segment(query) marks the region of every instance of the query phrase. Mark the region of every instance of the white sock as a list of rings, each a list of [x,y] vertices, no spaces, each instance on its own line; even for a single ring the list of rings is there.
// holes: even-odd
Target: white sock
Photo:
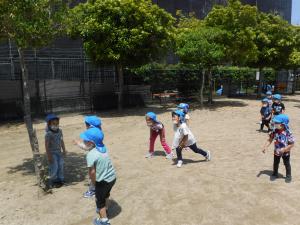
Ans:
[[[101,222],[107,222],[108,220],[108,218],[101,218]]]

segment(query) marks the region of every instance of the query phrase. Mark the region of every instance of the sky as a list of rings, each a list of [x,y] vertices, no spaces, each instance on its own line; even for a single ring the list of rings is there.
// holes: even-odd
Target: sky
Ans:
[[[292,0],[292,18],[291,23],[294,25],[300,25],[300,0]]]

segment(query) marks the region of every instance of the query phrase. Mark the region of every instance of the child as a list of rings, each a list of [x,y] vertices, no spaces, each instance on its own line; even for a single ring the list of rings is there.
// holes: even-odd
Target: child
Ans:
[[[165,132],[164,125],[160,122],[157,119],[157,118],[156,114],[152,112],[148,112],[145,117],[147,125],[148,126],[150,127],[150,142],[149,151],[146,155],[145,157],[147,158],[151,158],[154,154],[154,147],[157,136],[159,135],[160,137],[161,144],[164,149],[166,153],[166,157],[167,159],[171,159],[173,158],[173,154],[171,150],[171,149],[166,142],[165,137]]]
[[[66,151],[65,146],[63,139],[63,134],[61,129],[59,129],[59,117],[53,114],[49,114],[46,118],[47,126],[46,128],[45,143],[46,152],[49,164],[50,184],[51,187],[61,187],[64,183],[65,182],[64,177],[64,161],[63,156],[65,156],[66,155]],[[63,154],[62,156],[61,148],[63,150]]]
[[[116,175],[106,148],[103,142],[103,134],[101,130],[96,128],[90,128],[80,135],[80,137],[84,142],[87,147],[88,147],[89,151],[86,157],[87,162],[87,166],[89,169],[89,176],[95,186],[96,198],[96,202],[97,210],[96,210],[100,217],[95,219],[94,222],[95,225],[109,225],[110,223],[107,216],[107,201],[110,195],[111,190],[114,185],[116,181]]]
[[[189,111],[189,105],[185,103],[181,103],[176,107],[185,114],[185,120],[188,125],[189,123],[190,117],[188,113]]]
[[[273,120],[275,125],[275,129],[270,135],[269,139],[266,144],[265,144],[262,152],[265,153],[268,146],[274,141],[275,148],[274,149],[274,154],[273,173],[271,179],[274,180],[278,177],[278,169],[281,157],[283,158],[284,163],[286,170],[286,182],[288,183],[292,181],[291,171],[290,158],[290,153],[291,149],[294,145],[294,138],[288,127],[288,123],[289,119],[288,119],[287,115],[281,114],[276,116],[275,116]]]
[[[86,115],[85,120],[86,129],[95,128],[97,128],[101,130],[101,127],[102,123],[100,118],[96,116],[87,116]],[[88,189],[83,195],[84,198],[90,198],[94,196],[95,194],[95,187],[91,181],[90,179],[89,182],[89,187]],[[73,143],[83,150],[88,151],[88,147],[82,142],[78,140],[73,140]]]
[[[260,111],[261,117],[261,122],[260,131],[263,131],[263,127],[266,126],[268,128],[268,132],[272,131],[271,130],[270,127],[269,123],[270,125],[271,116],[272,116],[270,108],[268,104],[268,99],[266,98],[265,97],[262,101],[262,106]]]
[[[284,113],[285,109],[285,107],[283,103],[281,101],[282,98],[280,94],[276,94],[273,96],[274,102],[272,105],[273,116],[274,115],[278,115]]]
[[[173,145],[172,148],[176,150],[178,162],[177,163],[177,167],[179,168],[181,167],[183,163],[182,158],[182,150],[184,147],[188,147],[196,153],[203,155],[206,159],[208,161],[212,160],[211,159],[211,155],[209,151],[205,151],[197,147],[196,142],[194,136],[186,124],[184,118],[185,116],[183,112],[179,110],[174,111],[176,112],[172,112],[172,119],[173,121],[175,134],[174,135]]]
[[[266,93],[269,106],[269,107],[272,111],[273,98],[272,93],[271,91],[267,91]]]

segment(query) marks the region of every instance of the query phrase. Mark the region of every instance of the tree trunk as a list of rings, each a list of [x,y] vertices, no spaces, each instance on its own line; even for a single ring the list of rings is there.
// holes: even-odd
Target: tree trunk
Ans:
[[[258,87],[257,98],[261,98],[262,94],[263,84],[264,79],[262,71],[262,68],[259,68],[259,82]]]
[[[118,81],[119,86],[118,95],[118,111],[121,112],[123,108],[123,95],[124,83],[123,68],[121,64],[117,64]]]
[[[211,106],[213,103],[213,88],[212,73],[211,68],[209,68],[208,71],[208,75],[209,87],[209,91],[208,102]]]
[[[39,152],[39,147],[35,129],[33,129],[32,121],[31,116],[31,110],[30,97],[29,86],[28,73],[25,62],[23,49],[18,47],[18,51],[20,60],[20,64],[22,73],[23,93],[24,116],[24,121],[28,132],[30,144],[32,149],[34,166],[37,179],[38,187],[42,188],[43,190],[47,190],[48,186],[46,180],[46,175],[44,167],[42,163],[42,158]]]
[[[205,82],[205,69],[202,69],[201,80],[200,95],[200,107],[203,108],[203,103],[204,99],[203,97],[203,93]]]

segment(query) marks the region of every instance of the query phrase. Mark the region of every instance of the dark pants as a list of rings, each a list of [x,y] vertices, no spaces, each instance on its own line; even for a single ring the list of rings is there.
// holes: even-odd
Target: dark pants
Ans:
[[[268,129],[269,131],[270,129],[270,125],[269,127],[270,119],[268,120],[262,119],[261,123],[260,130],[264,130],[263,129],[265,125]]]
[[[188,146],[190,149],[196,153],[203,155],[205,157],[207,156],[207,152],[206,152],[203,150],[197,147],[196,143],[190,146]],[[178,147],[176,148],[177,158],[178,160],[182,160],[182,149]]]
[[[291,176],[291,170],[290,159],[290,155],[288,155],[278,156],[274,155],[273,171],[273,175],[278,175],[278,170],[281,156],[283,159],[283,160],[286,170],[286,176]]]
[[[100,182],[96,182],[95,189],[96,204],[98,209],[104,208],[105,207],[106,199],[108,199],[110,195],[110,192],[116,181],[116,179],[111,182],[102,181]]]

